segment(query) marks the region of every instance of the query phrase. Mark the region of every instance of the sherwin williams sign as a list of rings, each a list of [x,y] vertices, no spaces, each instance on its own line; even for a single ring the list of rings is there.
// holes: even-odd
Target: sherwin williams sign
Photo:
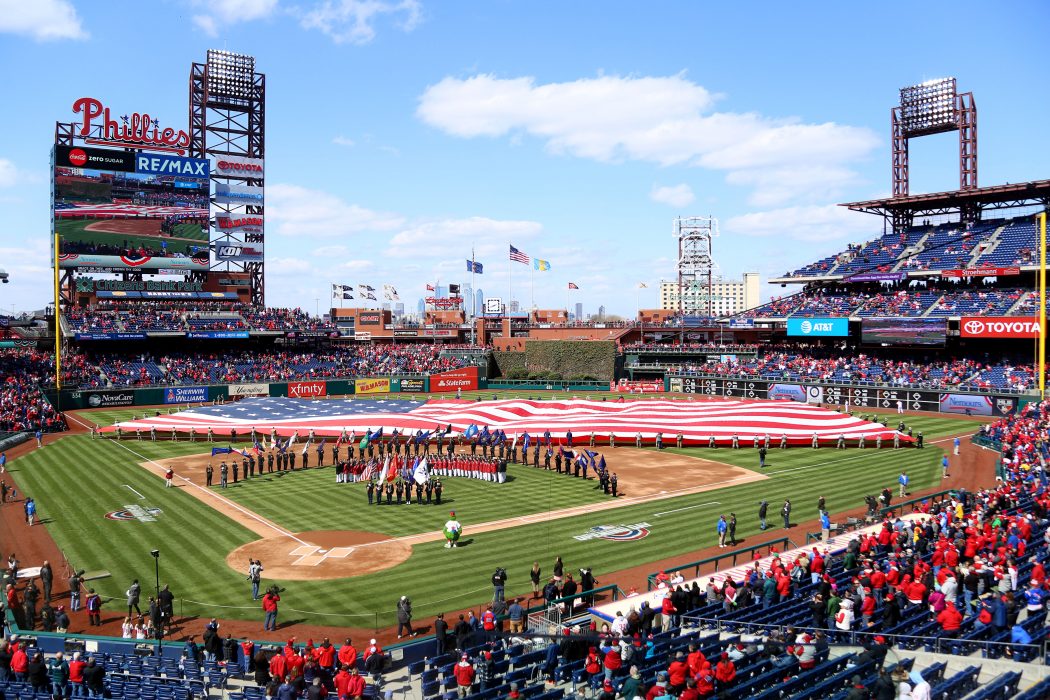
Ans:
[[[847,337],[849,332],[849,323],[848,318],[788,318],[787,323],[787,336],[818,337]]]

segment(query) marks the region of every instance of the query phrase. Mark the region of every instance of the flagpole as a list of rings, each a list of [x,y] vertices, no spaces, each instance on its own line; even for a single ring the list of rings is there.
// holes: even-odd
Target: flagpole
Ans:
[[[534,276],[535,269],[536,263],[534,258],[533,261],[533,266],[531,272],[531,308],[533,309],[535,308],[534,293]]]
[[[475,288],[475,268],[476,264],[474,248],[472,244],[471,273],[471,298],[470,302],[471,308],[471,344],[472,346],[476,344],[476,321],[475,317],[476,311],[475,301],[476,297]]]
[[[509,256],[509,252],[511,245],[508,240],[508,274],[509,294],[506,307],[505,314],[509,312],[513,298],[512,276],[513,262]]]

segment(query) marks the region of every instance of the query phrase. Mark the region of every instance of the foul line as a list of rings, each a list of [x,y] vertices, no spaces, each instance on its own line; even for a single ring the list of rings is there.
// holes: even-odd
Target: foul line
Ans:
[[[183,476],[177,476],[177,478],[196,489],[219,501],[254,520],[277,532],[281,535],[292,539],[300,544],[310,546],[310,544],[300,539],[290,532],[230,500],[224,497],[206,489]],[[119,441],[105,440],[105,442],[116,445],[145,461],[155,466],[162,474],[167,471],[165,467],[153,460],[131,449]],[[77,422],[87,427],[83,422],[73,418]],[[204,498],[198,499],[206,502]]]
[[[672,510],[655,513],[654,516],[658,517],[669,514],[701,507],[713,505],[718,505],[721,503],[717,501],[713,502],[709,502],[685,507]]]
[[[123,485],[137,495],[140,500],[144,500],[145,496],[129,485],[125,484]]]

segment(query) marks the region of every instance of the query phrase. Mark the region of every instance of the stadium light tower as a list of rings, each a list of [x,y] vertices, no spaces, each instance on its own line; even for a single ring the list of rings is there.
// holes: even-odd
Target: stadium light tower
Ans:
[[[713,315],[712,283],[717,267],[713,257],[712,239],[718,236],[718,223],[716,218],[710,216],[676,217],[673,223],[674,234],[678,241],[677,278],[678,296],[678,311],[683,314]],[[685,293],[688,288],[690,295]]]
[[[976,189],[978,185],[977,168],[977,111],[972,93],[957,93],[956,78],[950,77],[928,81],[900,89],[899,105],[891,109],[892,164],[893,197],[905,197],[909,196],[909,139],[952,131],[959,131],[959,189],[964,191]]]
[[[265,75],[255,71],[255,57],[226,51],[209,49],[205,63],[192,63],[189,81],[190,156],[221,161],[223,156],[246,159],[264,159],[265,152]],[[252,304],[264,305],[264,260],[224,259],[215,254],[212,268],[247,272]],[[212,238],[218,251],[224,249],[236,254],[247,242],[256,250],[265,248],[260,226],[248,236],[224,230]],[[212,181],[236,187],[264,188],[264,170],[243,170],[217,173],[213,164]],[[257,221],[263,220],[264,199],[252,204],[214,202],[212,212],[230,219],[252,217]]]

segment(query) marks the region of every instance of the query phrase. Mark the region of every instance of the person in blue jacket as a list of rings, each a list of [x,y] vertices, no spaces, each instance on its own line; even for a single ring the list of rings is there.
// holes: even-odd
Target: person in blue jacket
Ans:
[[[726,536],[728,529],[728,525],[724,514],[719,517],[717,525],[717,529],[719,545],[720,549],[726,547]]]

